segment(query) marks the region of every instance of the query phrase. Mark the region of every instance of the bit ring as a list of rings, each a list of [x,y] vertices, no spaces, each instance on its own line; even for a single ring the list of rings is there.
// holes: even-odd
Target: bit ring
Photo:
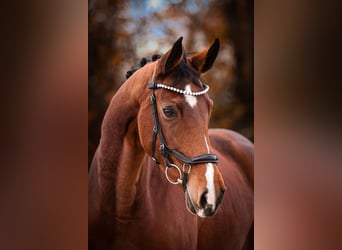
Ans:
[[[181,184],[182,182],[182,178],[181,180],[182,174],[182,173],[180,169],[177,165],[173,164],[169,164],[166,168],[165,171],[165,175],[168,181],[172,184],[176,185],[177,184]],[[168,175],[168,169],[171,167],[173,167],[177,169],[179,173],[179,179],[178,177],[176,181],[171,180],[171,179]]]

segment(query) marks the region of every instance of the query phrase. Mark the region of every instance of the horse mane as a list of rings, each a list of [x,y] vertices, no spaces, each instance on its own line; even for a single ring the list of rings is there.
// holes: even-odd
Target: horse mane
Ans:
[[[178,84],[184,85],[184,81],[180,81],[185,78],[195,83],[195,84],[200,87],[204,87],[200,80],[200,76],[199,73],[189,66],[186,61],[186,56],[194,53],[190,53],[185,55],[183,59],[176,68],[177,69],[173,70],[170,76],[174,79],[174,86]],[[143,57],[138,64],[132,67],[131,68],[131,69],[126,72],[126,79],[127,79],[132,75],[139,69],[143,67],[147,64],[155,61],[162,57],[162,54],[155,54],[149,57]]]
[[[126,79],[127,79],[132,75],[139,69],[146,65],[147,63],[155,61],[161,57],[163,55],[161,54],[155,54],[150,57],[144,57],[141,59],[139,64],[132,67],[131,68],[131,69],[126,72]]]

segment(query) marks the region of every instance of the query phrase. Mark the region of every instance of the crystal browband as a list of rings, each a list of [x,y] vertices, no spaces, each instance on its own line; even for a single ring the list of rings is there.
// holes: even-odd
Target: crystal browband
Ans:
[[[185,95],[196,96],[202,95],[208,92],[209,88],[209,86],[204,84],[203,85],[205,89],[201,91],[195,92],[194,92],[187,90],[183,90],[170,86],[159,83],[153,83],[151,84],[150,84],[149,88],[162,88],[168,90]]]

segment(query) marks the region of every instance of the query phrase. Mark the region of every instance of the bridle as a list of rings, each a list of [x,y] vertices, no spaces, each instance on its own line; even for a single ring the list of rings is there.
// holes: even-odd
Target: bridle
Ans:
[[[155,156],[157,135],[159,135],[160,141],[159,150],[161,154],[164,158],[166,166],[165,173],[167,179],[170,183],[175,184],[182,184],[184,191],[186,190],[186,187],[188,176],[191,170],[192,165],[207,163],[217,163],[219,158],[214,154],[204,154],[190,158],[185,156],[176,150],[170,148],[167,144],[164,136],[162,130],[159,120],[157,110],[157,105],[154,91],[160,88],[175,92],[180,94],[196,96],[205,94],[209,90],[209,86],[203,84],[205,88],[204,90],[198,92],[194,92],[186,90],[183,90],[156,82],[153,79],[151,83],[147,87],[153,91],[150,97],[150,103],[152,108],[152,112],[154,121],[153,133],[152,144],[152,158],[157,164],[161,164],[160,163]],[[171,180],[168,175],[168,168],[173,167],[177,169],[180,177],[175,181]],[[171,153],[173,155],[182,162],[183,162],[183,166],[182,170],[175,164],[172,161],[170,157]]]

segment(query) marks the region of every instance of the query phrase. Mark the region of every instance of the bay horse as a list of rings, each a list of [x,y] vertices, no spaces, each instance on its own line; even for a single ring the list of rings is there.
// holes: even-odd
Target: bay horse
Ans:
[[[242,249],[253,229],[254,172],[253,168],[254,148],[253,143],[238,133],[224,129],[208,129],[213,103],[208,94],[209,86],[201,82],[200,76],[211,68],[218,54],[219,46],[218,39],[207,49],[189,56],[184,52],[181,36],[165,54],[150,61],[130,75],[113,97],[102,122],[100,141],[89,170],[89,209],[89,249],[188,249]]]

